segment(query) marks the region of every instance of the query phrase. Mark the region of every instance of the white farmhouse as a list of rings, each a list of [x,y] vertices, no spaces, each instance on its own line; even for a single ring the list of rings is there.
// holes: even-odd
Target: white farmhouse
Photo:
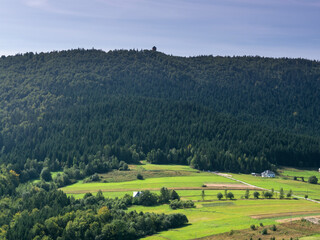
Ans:
[[[269,170],[267,170],[261,173],[262,178],[263,177],[275,178],[273,177],[275,177],[275,173]]]
[[[133,197],[136,198],[134,197],[138,197],[143,193],[140,191],[136,192],[133,192]]]

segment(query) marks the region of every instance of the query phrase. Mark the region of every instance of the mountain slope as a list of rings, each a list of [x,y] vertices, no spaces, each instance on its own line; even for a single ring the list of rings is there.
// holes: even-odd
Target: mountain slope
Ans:
[[[169,56],[159,52],[126,50],[105,52],[94,50],[80,50],[36,54],[30,53],[0,59],[0,134],[1,160],[20,173],[26,166],[27,158],[37,159],[42,162],[47,156],[52,162],[57,158],[58,167],[69,166],[80,167],[80,163],[89,164],[92,155],[116,156],[120,160],[131,162],[146,157],[151,161],[190,164],[202,169],[215,169],[248,172],[252,170],[260,170],[273,164],[309,166],[319,166],[320,152],[320,126],[318,121],[320,113],[320,63],[301,59],[277,59],[254,57],[220,57],[204,56],[188,58]]]

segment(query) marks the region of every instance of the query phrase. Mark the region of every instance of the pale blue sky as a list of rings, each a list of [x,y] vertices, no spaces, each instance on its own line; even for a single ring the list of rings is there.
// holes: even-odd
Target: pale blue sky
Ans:
[[[81,48],[91,48],[102,49],[106,51],[117,49],[151,49],[154,44],[159,50],[168,54],[183,56],[211,55],[254,55],[280,57],[299,57],[320,60],[320,0],[0,0],[0,55],[22,53],[31,51],[35,52]]]

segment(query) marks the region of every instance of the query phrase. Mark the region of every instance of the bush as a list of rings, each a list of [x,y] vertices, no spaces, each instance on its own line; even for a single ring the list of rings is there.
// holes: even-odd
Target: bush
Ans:
[[[169,193],[170,199],[171,200],[176,200],[174,199],[180,200],[180,196],[178,194],[175,190],[170,190],[170,195]]]
[[[190,208],[194,208],[195,206],[193,201],[189,200],[186,201],[172,200],[169,205],[171,209],[177,209]]]
[[[263,223],[258,224],[262,227],[264,226]]]
[[[272,192],[266,191],[268,192],[264,192],[264,197],[269,198],[269,199],[273,196]]]
[[[223,194],[219,192],[217,195],[217,197],[220,201],[223,197]]]
[[[276,231],[277,229],[276,225],[273,225],[271,228],[272,231]]]
[[[231,201],[234,197],[234,196],[232,192],[228,192],[227,195],[227,199],[228,197]]]
[[[319,179],[315,176],[311,176],[310,178],[309,176],[308,182],[312,184],[317,184],[318,180]]]
[[[159,201],[159,196],[154,193],[152,193],[148,190],[144,190],[146,191],[141,191],[141,194],[139,196],[132,199],[132,204],[135,205],[152,206],[153,206],[157,205]]]
[[[307,195],[304,196],[306,200],[308,197],[308,195]]]
[[[142,175],[139,173],[137,175],[137,179],[142,180],[144,179]]]
[[[258,199],[260,195],[260,193],[256,191],[253,193],[254,198]]]
[[[262,230],[261,234],[263,235],[267,235],[268,233],[267,229],[266,228]]]
[[[256,230],[256,226],[253,224],[249,227],[253,230]]]

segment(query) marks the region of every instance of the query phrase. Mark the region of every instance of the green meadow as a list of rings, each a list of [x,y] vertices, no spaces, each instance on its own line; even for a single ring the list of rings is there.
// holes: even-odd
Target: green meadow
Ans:
[[[201,203],[196,203],[197,208],[190,209],[172,210],[166,205],[154,207],[149,207],[135,206],[130,208],[129,211],[135,210],[138,211],[145,211],[170,214],[171,213],[183,213],[188,217],[190,225],[188,225],[182,228],[163,232],[156,235],[145,238],[149,240],[156,239],[193,239],[231,231],[232,230],[248,229],[253,224],[258,225],[261,223],[266,226],[267,225],[278,224],[275,220],[299,216],[294,214],[299,208],[299,211],[317,211],[319,216],[320,207],[313,203],[302,200],[236,200],[234,201],[227,201],[215,202],[215,204]],[[280,212],[286,212],[287,216],[269,218],[265,219],[254,219],[250,217],[251,215],[268,214],[276,214]]]
[[[82,198],[86,192],[92,192],[94,195],[98,190],[102,190],[105,197],[113,198],[122,197],[126,194],[132,195],[133,191],[150,189],[153,192],[159,194],[160,187],[175,188],[182,200],[191,200],[195,202],[196,208],[174,210],[170,209],[168,205],[164,205],[148,207],[140,206],[134,206],[128,209],[128,211],[139,211],[170,214],[171,213],[181,213],[186,215],[189,220],[189,224],[182,228],[162,232],[144,239],[193,239],[231,231],[232,230],[248,229],[252,224],[257,225],[261,224],[266,225],[280,224],[275,220],[311,215],[320,215],[320,204],[300,199],[278,199],[276,193],[273,199],[253,199],[253,190],[250,190],[250,196],[248,200],[244,198],[245,190],[227,190],[235,195],[235,200],[226,200],[225,197],[219,201],[216,196],[220,191],[223,195],[225,190],[214,190],[202,188],[203,184],[212,183],[240,184],[233,180],[207,172],[201,172],[187,166],[173,165],[159,165],[147,164],[144,162],[140,165],[130,165],[130,171],[126,172],[113,172],[100,175],[103,182],[85,183],[80,181],[72,185],[62,188],[62,190],[76,198]],[[277,191],[283,188],[285,193],[291,189],[295,195],[303,196],[307,193],[311,199],[320,199],[320,186],[292,180],[291,178],[281,176],[274,178],[264,178],[241,174],[231,174],[233,178],[264,188]],[[281,174],[294,175],[297,170],[287,168]],[[143,180],[136,180],[136,173],[140,173],[146,178]],[[310,171],[304,176],[308,176],[315,171]],[[204,199],[202,199],[202,189],[205,193]],[[259,219],[251,217],[257,215]]]
[[[219,176],[212,174],[208,173],[199,174],[190,176],[169,177],[155,178],[151,178],[143,180],[136,180],[123,182],[119,182],[103,183],[104,182],[83,183],[83,181],[80,181],[72,185],[62,188],[63,191],[67,193],[76,193],[91,192],[95,192],[99,190],[118,190],[116,191],[122,190],[127,191],[132,190],[155,189],[159,189],[164,186],[168,188],[184,188],[201,187],[205,183],[236,183],[235,181]]]
[[[284,176],[292,177],[293,178],[294,176],[299,177],[304,177],[306,182],[310,176],[315,176],[319,178],[320,177],[320,173],[318,171],[314,170],[302,170],[293,168],[285,167],[286,168],[281,168],[278,170],[281,175]]]
[[[310,184],[307,182],[295,181],[291,179],[287,179],[280,176],[279,178],[279,176],[275,178],[267,178],[257,177],[249,175],[243,174],[231,174],[233,178],[252,184],[256,186],[261,187],[267,189],[272,189],[272,187],[275,191],[279,191],[282,187],[286,193],[287,192],[291,189],[292,190],[294,195],[300,196],[303,197],[307,195],[312,199],[316,199],[314,200],[320,199],[320,185],[316,184]]]

